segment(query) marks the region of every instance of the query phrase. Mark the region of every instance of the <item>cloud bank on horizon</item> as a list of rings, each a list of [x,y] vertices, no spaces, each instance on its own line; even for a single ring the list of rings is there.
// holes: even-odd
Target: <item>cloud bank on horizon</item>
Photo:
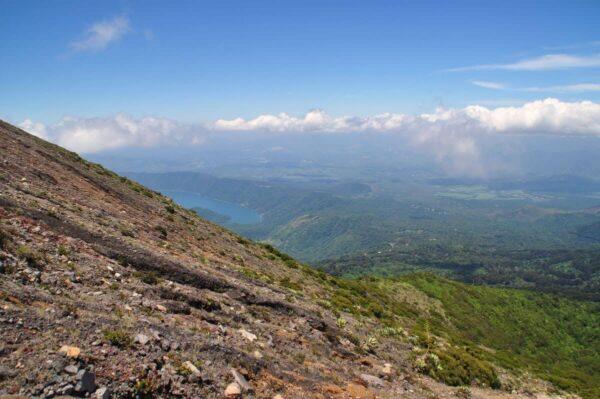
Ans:
[[[188,124],[166,118],[156,117],[135,118],[124,114],[101,118],[66,117],[53,125],[47,125],[27,119],[18,125],[24,130],[72,150],[84,153],[93,153],[126,147],[145,147],[189,145],[200,145],[210,138],[227,138],[227,133],[242,132],[249,134],[300,134],[304,133],[329,134],[358,133],[362,132],[400,134],[405,135],[416,143],[430,142],[444,138],[444,144],[451,147],[453,141],[460,142],[457,148],[471,148],[461,138],[468,137],[472,141],[475,137],[483,135],[571,135],[600,137],[600,104],[589,101],[565,102],[552,98],[525,103],[518,107],[488,108],[477,104],[458,109],[438,108],[434,112],[415,115],[388,113],[364,117],[354,116],[333,116],[321,110],[313,110],[299,117],[283,113],[275,115],[266,114],[250,119],[219,119],[210,123]]]

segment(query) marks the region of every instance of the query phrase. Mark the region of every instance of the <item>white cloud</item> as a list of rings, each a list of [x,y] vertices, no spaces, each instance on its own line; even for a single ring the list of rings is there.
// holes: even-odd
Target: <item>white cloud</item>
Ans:
[[[258,131],[281,132],[335,132],[352,131],[381,130],[392,130],[402,125],[409,117],[402,114],[384,114],[362,118],[346,116],[342,117],[333,117],[321,110],[312,110],[302,117],[296,117],[283,113],[276,115],[264,114],[253,119],[247,120],[240,118],[229,120],[220,119],[215,121],[212,126],[215,130],[232,131]]]
[[[505,135],[584,135],[600,137],[600,104],[587,101],[579,102],[564,102],[551,98],[530,102],[520,106],[489,108],[479,105],[474,105],[459,109],[438,109],[433,112],[417,115],[395,114],[386,114],[364,117],[333,117],[322,111],[312,111],[302,117],[294,117],[287,114],[271,115],[262,115],[253,119],[218,120],[212,125],[212,129],[228,131],[246,131],[250,134],[260,132],[270,132],[274,134],[302,134],[307,132],[338,133],[358,132],[403,135],[416,150],[429,155],[450,172],[478,176],[485,175],[489,160],[483,158],[481,147],[489,138]],[[372,140],[373,135],[365,136],[365,140]]]
[[[46,127],[43,123],[35,122],[30,119],[26,119],[17,125],[22,129],[36,136],[45,140],[48,140],[49,138]]]
[[[262,131],[280,133],[293,133],[312,132],[335,133],[369,131],[382,132],[417,133],[425,129],[442,124],[441,128],[447,129],[458,126],[464,129],[482,133],[498,133],[525,134],[529,133],[546,134],[600,135],[600,104],[587,101],[577,102],[562,102],[558,99],[548,98],[548,99],[529,102],[517,107],[500,107],[492,109],[477,105],[470,106],[460,109],[447,109],[441,108],[430,114],[412,115],[389,113],[365,117],[333,117],[321,110],[311,111],[302,117],[295,117],[284,113],[276,115],[265,114],[249,120],[240,118],[229,120],[220,119],[211,124],[212,129],[226,131]]]
[[[482,70],[500,70],[523,71],[532,71],[555,70],[575,68],[587,68],[600,67],[600,54],[596,54],[587,56],[577,56],[565,54],[549,54],[538,57],[522,60],[514,63],[500,64],[487,64],[470,66],[447,69],[446,71],[451,72],[473,71]]]
[[[202,144],[208,139],[227,140],[232,132],[244,132],[249,135],[266,133],[279,135],[311,133],[315,134],[374,133],[404,135],[414,146],[430,151],[438,161],[473,167],[480,157],[478,144],[483,138],[495,135],[520,135],[527,134],[550,135],[571,135],[600,137],[600,104],[588,101],[576,102],[563,102],[557,99],[550,98],[526,103],[520,106],[490,108],[479,105],[453,109],[440,108],[431,113],[413,115],[389,113],[364,117],[350,116],[334,117],[321,110],[310,111],[305,116],[295,117],[284,113],[276,115],[265,114],[252,119],[217,120],[212,123],[191,125],[160,117],[135,118],[121,114],[104,118],[65,117],[55,125],[47,126],[28,119],[18,125],[28,131],[72,150],[84,153],[90,153],[129,147],[185,146]]]
[[[202,135],[190,126],[166,118],[146,117],[137,119],[123,114],[118,114],[114,117],[100,118],[88,118],[66,117],[53,126],[46,126],[40,123],[35,123],[28,119],[19,125],[23,129],[74,151],[85,153],[91,153],[126,147],[154,147],[164,145],[174,145],[201,144],[204,139]]]
[[[505,84],[494,82],[473,80],[475,81],[471,81],[471,83],[477,86],[484,88],[496,90],[502,90],[506,88]]]
[[[128,18],[124,16],[118,16],[110,20],[97,22],[87,29],[84,34],[82,39],[75,41],[70,44],[71,48],[76,51],[88,51],[95,52],[105,49],[108,45],[121,39],[130,29],[130,24]]]
[[[550,98],[526,103],[520,107],[504,107],[493,109],[477,106],[469,106],[460,111],[468,118],[476,122],[486,132],[502,134],[543,134],[566,135],[585,135],[600,136],[600,105],[589,101],[575,102],[562,102],[556,99]]]

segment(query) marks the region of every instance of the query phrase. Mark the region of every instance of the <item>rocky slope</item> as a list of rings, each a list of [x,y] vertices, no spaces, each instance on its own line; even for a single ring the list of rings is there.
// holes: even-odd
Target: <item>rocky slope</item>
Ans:
[[[499,398],[560,396],[550,385],[531,379],[498,391],[482,386],[451,388],[417,372],[419,362],[436,360],[420,353],[409,330],[384,330],[376,318],[345,313],[330,304],[341,288],[341,281],[306,267],[268,246],[255,244],[202,219],[159,194],[0,121],[0,394],[27,397],[88,396],[99,397],[158,397],[355,398]],[[419,293],[408,291],[398,295],[419,308]],[[498,370],[501,379],[513,377]]]

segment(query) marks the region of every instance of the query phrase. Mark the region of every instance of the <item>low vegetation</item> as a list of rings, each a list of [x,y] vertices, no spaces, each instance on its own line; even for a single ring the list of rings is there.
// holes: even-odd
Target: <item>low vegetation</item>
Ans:
[[[133,344],[133,340],[130,334],[125,331],[121,330],[105,330],[103,333],[106,340],[112,345],[121,348],[127,348]]]

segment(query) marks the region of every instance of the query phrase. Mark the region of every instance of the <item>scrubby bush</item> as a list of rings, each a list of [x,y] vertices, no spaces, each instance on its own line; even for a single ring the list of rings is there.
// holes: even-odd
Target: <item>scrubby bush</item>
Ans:
[[[39,267],[42,260],[43,260],[43,256],[39,252],[24,245],[22,245],[17,248],[16,252],[16,256],[26,261],[29,266],[34,267]]]
[[[132,238],[135,237],[135,233],[131,229],[124,227],[120,227],[120,231],[123,236],[132,237]]]
[[[374,352],[377,348],[379,346],[379,342],[375,336],[368,336],[362,345],[362,349],[368,352]]]
[[[104,330],[104,338],[112,345],[117,347],[124,348],[128,347],[132,345],[133,341],[131,337],[127,332],[120,330]]]
[[[386,337],[390,337],[399,338],[405,336],[406,334],[405,330],[403,328],[399,327],[398,327],[387,326],[380,329],[379,332],[380,335]]]
[[[501,387],[500,381],[492,365],[486,361],[475,358],[464,349],[456,347],[447,347],[443,349],[437,348],[415,358],[415,365],[418,370],[448,385],[455,386],[461,386],[473,384],[487,386],[496,389]]]
[[[155,285],[159,283],[160,279],[157,273],[152,271],[148,271],[144,272],[138,272],[136,273],[136,277],[137,277],[143,282],[150,285]]]
[[[175,209],[173,205],[167,204],[169,205],[165,205],[165,208],[168,213],[173,214],[175,213]]]
[[[280,284],[284,287],[285,287],[294,291],[300,291],[302,290],[302,286],[298,282],[290,280],[290,278],[286,276],[281,281],[280,279]]]
[[[61,245],[59,245],[57,249],[58,254],[62,256],[67,256],[69,255],[71,251],[70,250],[67,246]]]
[[[160,234],[160,238],[164,240],[167,239],[168,234],[167,229],[160,225],[156,225],[158,226],[155,226],[155,230]]]
[[[467,387],[461,387],[457,390],[456,395],[457,397],[463,399],[471,399],[472,397],[472,395],[470,389]]]

